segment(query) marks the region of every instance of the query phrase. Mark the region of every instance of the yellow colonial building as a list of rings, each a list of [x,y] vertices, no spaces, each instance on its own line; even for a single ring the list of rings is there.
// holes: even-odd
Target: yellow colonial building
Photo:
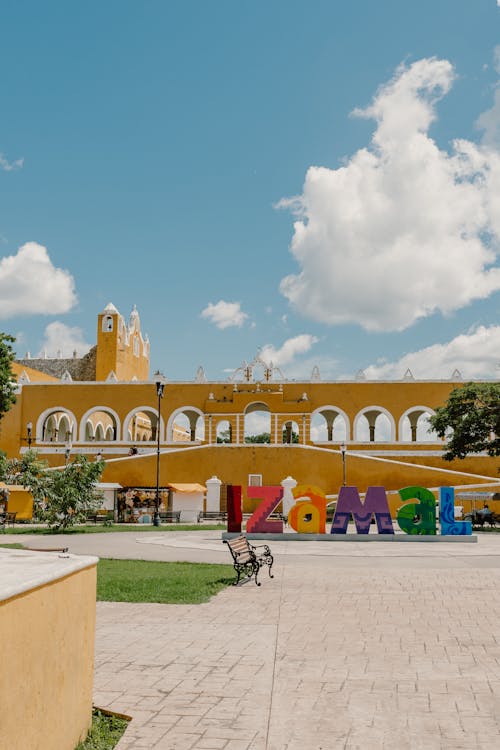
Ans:
[[[155,488],[158,438],[160,447],[160,483],[164,488],[170,483],[204,483],[215,475],[224,484],[276,485],[290,475],[300,483],[316,484],[333,496],[344,482],[364,492],[368,485],[381,485],[392,491],[411,484],[432,487],[451,485],[462,488],[498,489],[498,460],[476,454],[462,461],[446,462],[442,459],[443,442],[428,431],[427,419],[462,381],[458,371],[448,380],[415,380],[409,370],[400,381],[368,381],[361,372],[351,381],[324,382],[315,367],[308,381],[291,381],[259,356],[238,368],[227,382],[209,382],[200,367],[193,382],[165,382],[162,399],[158,399],[156,383],[159,376],[149,374],[150,343],[142,334],[139,314],[134,307],[128,323],[111,303],[98,316],[96,345],[84,357],[18,360],[13,367],[17,382],[17,402],[0,423],[0,447],[11,457],[33,447],[52,465],[61,465],[75,455],[101,456],[106,462],[103,480],[127,487]],[[266,443],[248,442],[257,431],[265,435]],[[247,510],[255,501],[245,501]]]

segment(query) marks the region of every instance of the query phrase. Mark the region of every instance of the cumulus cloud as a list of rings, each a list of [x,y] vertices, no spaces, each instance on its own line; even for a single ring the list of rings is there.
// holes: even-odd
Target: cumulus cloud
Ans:
[[[207,307],[202,311],[201,316],[213,323],[220,329],[225,329],[229,327],[241,327],[249,315],[241,311],[241,303],[237,302],[228,302],[221,300],[215,304],[209,303]]]
[[[445,379],[450,378],[454,370],[458,369],[465,379],[498,378],[500,359],[500,326],[480,326],[466,334],[460,335],[445,344],[436,344],[415,352],[406,354],[400,359],[394,362],[388,362],[371,365],[364,370],[367,379],[401,379],[408,368],[415,378],[428,378]]]
[[[476,122],[476,127],[483,131],[482,142],[485,145],[497,149],[500,145],[500,85],[496,84],[494,91],[494,99],[492,108],[486,111],[479,116]],[[494,51],[494,63],[495,69],[500,75],[500,46],[497,46]]]
[[[19,159],[12,162],[9,162],[4,155],[5,154],[0,153],[0,168],[4,171],[13,171],[22,168],[24,163],[24,159]]]
[[[40,314],[58,314],[66,312],[72,308],[76,301],[74,279],[68,271],[54,267],[46,248],[34,242],[28,242],[19,249],[16,255],[7,256],[0,259],[0,319],[6,319],[17,315]]]
[[[311,348],[319,339],[309,334],[301,334],[285,341],[282,346],[278,349],[269,344],[264,346],[260,353],[261,359],[267,363],[272,362],[274,365],[279,366],[287,365],[293,362],[297,356],[308,352]]]
[[[254,435],[261,434],[265,432],[271,432],[271,417],[269,413],[253,412],[252,413],[245,415],[244,425],[245,431],[245,435]]]
[[[282,200],[277,206],[290,208],[297,217],[290,249],[300,268],[299,273],[283,278],[280,289],[294,307],[310,319],[329,324],[356,323],[371,331],[403,330],[419,319],[439,311],[449,313],[500,289],[500,269],[496,264],[500,236],[500,152],[462,139],[453,141],[449,152],[440,149],[428,133],[436,114],[437,103],[449,90],[456,74],[447,60],[429,58],[398,68],[392,80],[378,90],[369,108],[354,111],[355,116],[373,119],[377,122],[370,145],[359,150],[340,168],[309,167],[301,196]]]
[[[40,355],[46,354],[49,357],[57,357],[68,358],[72,357],[75,350],[79,357],[88,352],[92,344],[86,343],[83,331],[78,327],[71,327],[59,321],[54,321],[45,328],[44,337],[40,353]]]

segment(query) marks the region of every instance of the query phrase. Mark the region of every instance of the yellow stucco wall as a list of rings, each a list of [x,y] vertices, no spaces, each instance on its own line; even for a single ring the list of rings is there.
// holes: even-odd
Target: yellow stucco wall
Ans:
[[[289,474],[299,481],[318,483],[329,494],[335,494],[342,482],[342,457],[331,450],[340,448],[338,442],[313,444],[309,425],[316,410],[331,407],[344,413],[349,421],[350,437],[347,441],[347,481],[363,490],[370,485],[382,485],[392,490],[411,484],[426,486],[475,484],[476,480],[464,473],[484,475],[498,481],[498,459],[476,456],[450,463],[441,459],[442,441],[414,442],[402,441],[399,431],[400,418],[410,409],[423,406],[432,411],[445,402],[452,390],[461,384],[453,381],[353,381],[349,382],[285,382],[281,384],[238,383],[166,383],[161,404],[161,447],[172,451],[161,458],[161,482],[204,482],[215,474],[224,482],[246,486],[249,474],[262,474],[264,484],[278,483]],[[127,420],[134,410],[156,414],[157,404],[156,388],[153,382],[131,383],[42,383],[23,386],[17,402],[0,423],[0,448],[15,457],[26,444],[26,423],[33,422],[33,444],[52,465],[64,464],[64,443],[41,441],[44,416],[56,409],[65,409],[75,422],[72,454],[81,452],[93,457],[100,450],[107,463],[103,481],[115,481],[124,486],[154,486],[156,474],[156,441],[140,444],[141,451],[152,451],[150,456],[117,461],[112,459],[126,456],[131,446],[126,433]],[[271,412],[271,439],[280,442],[283,424],[291,420],[298,424],[300,445],[244,445],[245,411],[257,403],[264,404]],[[395,430],[394,440],[387,442],[360,442],[352,439],[355,419],[360,412],[373,406],[385,410],[392,418]],[[117,441],[96,442],[80,440],[81,427],[91,409],[107,409],[117,417]],[[204,416],[205,430],[202,450],[184,450],[194,443],[170,442],[173,425],[183,409]],[[216,445],[216,424],[230,419],[233,445]],[[379,457],[399,461],[401,465],[352,456],[355,451],[377,453]],[[455,475],[432,471],[433,467],[461,472]],[[427,470],[411,468],[416,463],[426,464]]]
[[[0,747],[6,750],[74,750],[79,741],[85,737],[91,724],[95,619],[96,568],[92,566],[44,586],[0,603],[0,642],[2,646],[2,663],[0,671],[0,696],[1,718]]]
[[[318,485],[327,494],[337,494],[343,479],[342,456],[329,450],[290,446],[276,447],[267,445],[235,446],[220,445],[161,454],[160,475],[160,486],[177,482],[204,482],[214,474],[224,483],[241,485],[243,489],[244,512],[250,512],[256,507],[257,501],[246,499],[246,489],[249,474],[261,474],[263,485],[277,485],[290,474],[298,483]],[[472,484],[475,480],[462,475],[446,473],[443,468],[459,472],[474,472],[497,478],[495,460],[486,458],[468,459],[445,464],[438,457],[426,459],[426,465],[438,470],[416,468],[414,459],[405,461],[400,465],[379,462],[347,454],[347,484],[357,486],[362,493],[371,485],[383,486],[389,491],[412,485],[431,487],[465,484]],[[102,481],[119,482],[124,486],[144,486],[145,476],[150,480],[146,486],[154,486],[156,466],[156,455],[135,458],[107,461]],[[402,504],[396,500],[396,507]]]
[[[25,520],[31,520],[33,513],[33,496],[28,490],[20,486],[6,485],[0,482],[0,489],[6,486],[9,492],[9,497],[7,505],[7,512],[16,512],[16,521]]]

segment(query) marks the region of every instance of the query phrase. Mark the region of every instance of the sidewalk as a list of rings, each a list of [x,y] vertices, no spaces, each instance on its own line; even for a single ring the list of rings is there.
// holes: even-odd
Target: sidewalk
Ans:
[[[225,590],[207,604],[196,606],[98,603],[95,704],[134,716],[117,750],[144,748],[155,750],[249,750],[420,749],[497,748],[500,744],[500,535],[484,535],[476,545],[408,545],[373,544],[278,543],[274,580],[264,573],[260,589],[252,583]],[[140,546],[174,554],[182,548],[182,538],[166,540],[142,540]],[[199,538],[197,553],[211,560],[217,540]],[[184,543],[195,543],[191,534]]]

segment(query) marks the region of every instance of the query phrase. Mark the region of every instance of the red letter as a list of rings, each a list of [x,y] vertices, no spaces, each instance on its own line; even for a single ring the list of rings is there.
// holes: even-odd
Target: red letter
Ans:
[[[269,514],[274,511],[281,500],[283,495],[283,487],[279,486],[247,486],[247,498],[264,498],[247,522],[246,529],[248,533],[283,533],[283,520],[268,520]]]

